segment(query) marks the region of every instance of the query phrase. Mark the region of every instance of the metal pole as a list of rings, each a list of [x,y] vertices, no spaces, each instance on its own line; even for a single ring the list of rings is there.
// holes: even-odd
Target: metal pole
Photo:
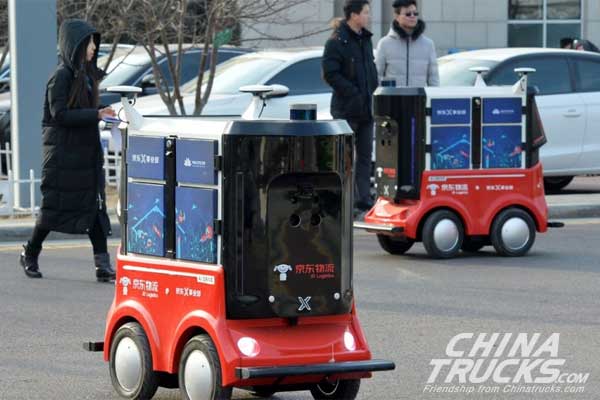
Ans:
[[[109,168],[108,151],[106,147],[103,147],[103,159],[104,163],[103,166],[105,177],[105,186],[108,187],[110,182],[109,183],[110,176],[109,172]]]
[[[56,0],[9,0],[9,18],[11,86],[11,137],[14,159],[13,159],[15,178],[18,181],[27,176],[29,169],[39,171],[41,162],[41,125],[43,101],[46,82],[57,65],[57,53]],[[27,204],[26,186],[18,189],[15,193],[15,202],[22,207],[34,206],[35,202]],[[33,193],[39,198],[37,186]]]
[[[14,215],[14,210],[15,206],[14,199],[14,179],[12,170],[8,170],[8,179],[9,191],[10,195],[7,204],[9,207],[9,214],[12,218]]]
[[[7,171],[12,171],[12,154],[10,142],[7,142],[5,146],[6,152],[6,159]]]
[[[29,174],[29,178],[30,188],[29,186],[30,194],[30,205],[31,215],[33,216],[35,212],[35,173],[33,169],[30,169]]]

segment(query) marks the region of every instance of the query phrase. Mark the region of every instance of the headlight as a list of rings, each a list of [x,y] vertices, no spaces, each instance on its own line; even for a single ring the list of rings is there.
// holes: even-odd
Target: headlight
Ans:
[[[254,357],[258,355],[260,351],[260,347],[257,341],[250,337],[243,337],[238,340],[237,345],[241,353],[248,357]]]
[[[346,331],[344,334],[344,344],[347,350],[351,351],[355,351],[356,349],[356,343],[355,339],[353,335],[350,331]]]

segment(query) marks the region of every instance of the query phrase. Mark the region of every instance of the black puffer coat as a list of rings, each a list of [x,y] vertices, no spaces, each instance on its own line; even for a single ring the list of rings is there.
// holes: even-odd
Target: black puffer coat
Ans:
[[[330,38],[326,43],[322,61],[322,71],[324,80],[333,88],[330,113],[333,117],[353,121],[363,121],[372,119],[371,105],[372,101],[372,94],[377,87],[377,73],[374,59],[371,38],[373,34],[364,28],[360,36],[350,28],[345,21],[340,21]]]
[[[43,150],[41,191],[43,196],[38,226],[44,229],[67,233],[88,233],[95,222],[99,221],[106,236],[110,234],[110,224],[106,211],[103,166],[103,154],[101,149],[98,125],[98,110],[94,108],[68,108],[71,86],[77,73],[82,73],[76,62],[76,55],[80,46],[86,46],[93,34],[97,49],[100,43],[100,36],[91,25],[81,20],[70,20],[62,24],[59,34],[59,43],[61,62],[47,84],[42,125],[43,129]],[[97,51],[92,63],[96,67]],[[96,69],[98,78],[103,74]]]

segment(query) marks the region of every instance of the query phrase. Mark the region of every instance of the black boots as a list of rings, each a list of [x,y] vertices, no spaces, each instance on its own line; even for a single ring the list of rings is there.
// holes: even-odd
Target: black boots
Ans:
[[[116,279],[116,273],[111,266],[110,261],[110,257],[108,253],[94,254],[94,259],[96,270],[96,277],[98,282],[109,282]]]
[[[24,270],[25,274],[30,278],[42,278],[42,273],[39,271],[38,258],[42,248],[41,247],[35,248],[29,242],[25,245],[23,245],[24,250],[20,255],[19,261],[21,266]]]
[[[20,255],[19,262],[25,273],[30,278],[42,278],[42,274],[39,270],[38,259],[40,253],[42,249],[41,247],[35,248],[29,242],[23,246],[24,250]],[[98,282],[109,282],[115,280],[116,276],[116,273],[111,266],[110,261],[110,257],[108,253],[94,254],[94,260],[96,271],[96,277]]]

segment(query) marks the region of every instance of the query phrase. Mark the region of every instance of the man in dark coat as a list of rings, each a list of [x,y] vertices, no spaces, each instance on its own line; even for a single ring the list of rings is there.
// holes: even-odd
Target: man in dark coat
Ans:
[[[370,6],[368,0],[347,0],[344,6],[345,19],[336,21],[333,34],[326,43],[322,61],[323,78],[333,89],[331,104],[331,115],[338,119],[345,119],[353,130],[356,153],[355,180],[355,208],[361,211],[366,211],[372,207],[372,200],[370,194],[370,177],[373,141],[372,95],[377,86],[377,72],[374,62],[373,49],[371,40],[372,34],[366,29],[369,19]]]
[[[114,279],[115,273],[111,267],[105,238],[110,234],[110,223],[106,212],[105,195],[105,183],[103,171],[103,155],[100,143],[98,120],[108,116],[114,116],[114,110],[107,108],[98,109],[98,82],[103,74],[96,66],[100,36],[92,26],[81,20],[70,20],[63,23],[59,32],[60,63],[47,84],[44,106],[42,143],[43,141],[42,181],[41,185],[42,199],[41,211],[31,238],[20,258],[20,263],[28,277],[41,278],[37,260],[43,241],[50,231],[78,234],[88,233],[93,245],[97,280],[104,281]]]

